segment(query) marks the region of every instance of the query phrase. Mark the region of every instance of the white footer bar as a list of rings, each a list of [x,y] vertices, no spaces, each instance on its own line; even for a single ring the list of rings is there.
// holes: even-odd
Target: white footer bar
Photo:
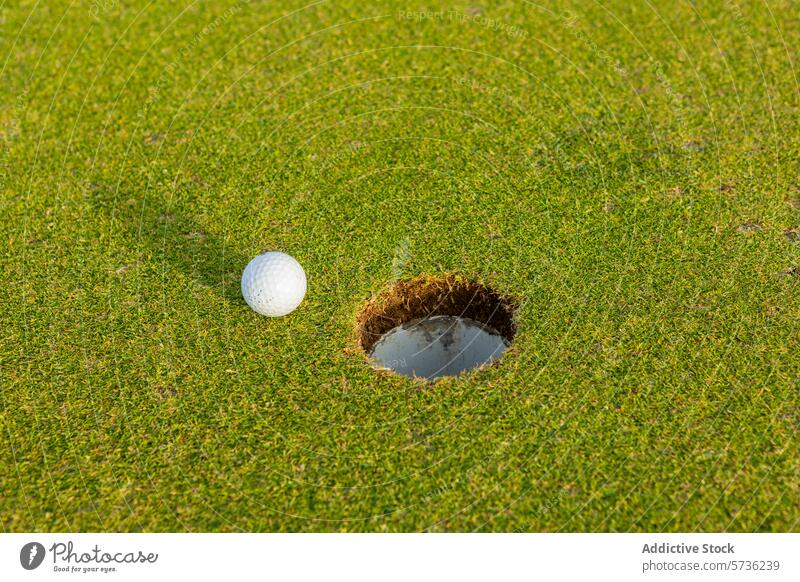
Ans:
[[[195,576],[205,579],[325,580],[353,582],[451,580],[465,581],[604,580],[644,580],[769,581],[800,580],[800,534],[33,534],[0,534],[0,580],[123,580],[173,581]]]

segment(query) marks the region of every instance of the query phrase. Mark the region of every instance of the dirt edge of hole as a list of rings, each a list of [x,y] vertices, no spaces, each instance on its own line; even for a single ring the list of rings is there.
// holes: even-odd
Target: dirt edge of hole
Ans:
[[[494,329],[511,343],[517,330],[514,316],[519,303],[514,297],[499,293],[482,283],[459,274],[446,274],[439,276],[422,275],[393,282],[365,302],[356,315],[356,339],[364,354],[369,354],[373,346],[385,333],[398,326],[414,319],[440,315],[460,316],[475,320]]]

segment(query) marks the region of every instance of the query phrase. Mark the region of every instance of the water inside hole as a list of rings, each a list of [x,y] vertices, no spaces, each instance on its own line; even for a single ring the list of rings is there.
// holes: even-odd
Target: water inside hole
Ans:
[[[454,316],[434,316],[432,317],[412,320],[388,331],[373,347],[369,355],[376,364],[405,376],[433,379],[445,376],[455,376],[463,372],[497,360],[509,346],[504,337],[491,328],[471,319]]]

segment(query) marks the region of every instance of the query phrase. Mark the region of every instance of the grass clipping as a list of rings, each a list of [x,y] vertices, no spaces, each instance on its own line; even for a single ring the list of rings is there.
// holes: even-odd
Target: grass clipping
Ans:
[[[395,282],[367,301],[358,314],[356,320],[357,339],[362,349],[369,354],[373,346],[385,333],[406,322],[420,318],[444,315],[469,318],[494,329],[510,343],[515,335],[514,313],[517,302],[475,281],[453,274],[447,274],[439,277],[423,276]]]

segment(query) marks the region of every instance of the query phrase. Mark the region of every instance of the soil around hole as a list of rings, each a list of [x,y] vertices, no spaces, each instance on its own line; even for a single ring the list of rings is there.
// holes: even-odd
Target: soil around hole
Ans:
[[[510,296],[501,294],[478,282],[457,274],[447,274],[437,277],[423,275],[410,279],[395,282],[368,300],[356,316],[357,341],[365,354],[369,354],[374,345],[384,334],[400,325],[416,319],[442,315],[468,318],[494,329],[510,344],[516,332],[514,314],[519,302]]]

